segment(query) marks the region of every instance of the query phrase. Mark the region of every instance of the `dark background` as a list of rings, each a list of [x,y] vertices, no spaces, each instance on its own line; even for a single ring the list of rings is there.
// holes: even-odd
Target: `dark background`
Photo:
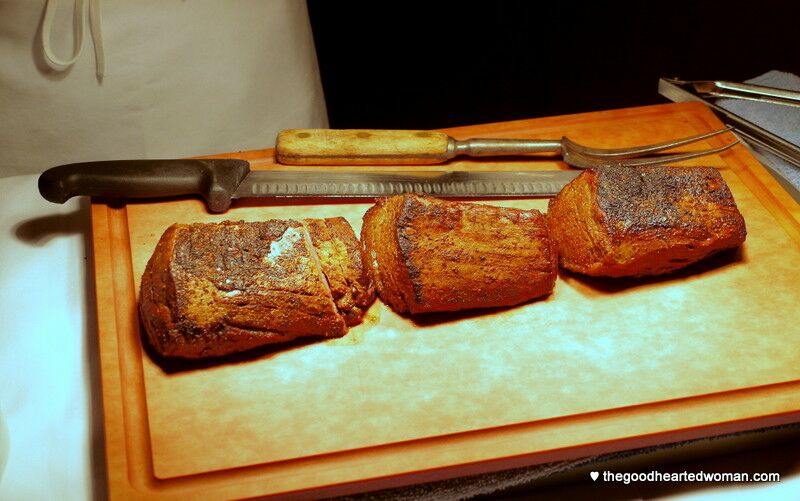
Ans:
[[[585,3],[581,2],[494,1],[478,2],[434,1],[386,2],[307,0],[331,128],[396,128],[427,129],[669,102],[657,93],[658,77],[743,81],[774,69],[800,74],[800,9],[795,1],[698,1]]]

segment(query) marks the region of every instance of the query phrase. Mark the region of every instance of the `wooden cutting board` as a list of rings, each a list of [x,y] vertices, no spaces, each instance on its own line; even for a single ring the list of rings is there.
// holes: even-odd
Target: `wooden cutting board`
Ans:
[[[551,297],[512,308],[413,320],[396,315],[379,301],[370,309],[365,322],[340,339],[266,349],[212,363],[156,363],[142,344],[136,302],[141,273],[160,235],[172,223],[345,216],[358,232],[368,203],[251,200],[237,203],[224,215],[210,215],[199,200],[176,200],[115,206],[92,204],[100,351],[109,488],[113,498],[225,498],[291,494],[309,497],[356,492],[571,458],[791,422],[800,421],[800,207],[741,144],[722,154],[690,161],[687,165],[713,165],[721,170],[747,223],[748,235],[745,246],[661,279],[603,280],[562,273]],[[663,141],[721,128],[722,124],[700,103],[682,103],[449,129],[455,137],[559,138],[564,135],[589,146],[619,147]],[[459,160],[435,169],[563,169],[567,166],[551,156],[534,159]],[[256,169],[285,168],[274,164],[272,149],[221,155],[250,159]],[[485,203],[546,210],[547,199],[518,199]],[[732,139],[716,137],[691,148],[717,147]]]

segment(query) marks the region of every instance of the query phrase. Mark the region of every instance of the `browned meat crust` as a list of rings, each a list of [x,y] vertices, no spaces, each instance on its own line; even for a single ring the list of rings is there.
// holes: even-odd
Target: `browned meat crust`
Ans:
[[[440,200],[429,196],[406,194],[382,200],[365,213],[362,234],[366,265],[380,297],[395,310],[402,313],[422,313],[513,305],[551,293],[556,279],[557,257],[548,233],[545,217],[539,211],[514,209]]]
[[[143,274],[140,295],[140,313],[151,345],[161,356],[191,358],[213,357],[246,350],[258,346],[286,341],[303,336],[339,337],[346,333],[346,323],[354,324],[372,300],[372,292],[361,264],[350,259],[361,251],[352,229],[344,220],[332,220],[330,235],[325,235],[317,229],[329,227],[326,220],[309,222],[324,257],[320,258],[309,231],[301,221],[271,220],[263,222],[225,222],[218,224],[172,225],[162,236]],[[324,271],[337,268],[335,281],[340,307],[336,303]],[[339,291],[339,282],[359,284],[346,300],[347,291]],[[338,252],[328,253],[327,246],[335,247]]]
[[[744,221],[723,178],[716,169],[709,167],[686,168],[664,167],[643,167],[639,168],[607,168],[585,171],[569,184],[549,203],[548,220],[551,234],[559,248],[561,266],[569,270],[593,276],[639,276],[664,274],[686,266],[721,250],[736,247],[745,240],[746,232]]]

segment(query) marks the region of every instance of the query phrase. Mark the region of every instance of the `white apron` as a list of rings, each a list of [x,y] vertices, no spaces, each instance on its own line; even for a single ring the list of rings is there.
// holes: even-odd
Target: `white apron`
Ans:
[[[56,164],[102,159],[176,157],[271,147],[279,129],[294,127],[323,127],[328,124],[305,2],[298,0],[86,0],[2,0],[0,16],[0,176],[38,173]],[[76,55],[82,31],[82,48],[72,65],[66,64]],[[82,12],[73,23],[76,4]]]

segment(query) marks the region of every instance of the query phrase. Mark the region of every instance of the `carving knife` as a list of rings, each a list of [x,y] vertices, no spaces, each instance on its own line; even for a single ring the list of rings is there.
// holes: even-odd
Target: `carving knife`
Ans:
[[[304,197],[375,198],[409,192],[424,193],[439,197],[476,198],[509,198],[554,196],[582,171],[577,170],[527,171],[430,171],[418,170],[398,172],[320,170],[271,170],[251,171],[248,161],[236,159],[170,159],[166,160],[119,160],[68,164],[47,169],[38,179],[40,194],[50,202],[62,203],[74,196],[90,196],[108,199],[130,199],[187,196],[201,196],[210,212],[219,213],[227,211],[233,199],[256,197]]]

